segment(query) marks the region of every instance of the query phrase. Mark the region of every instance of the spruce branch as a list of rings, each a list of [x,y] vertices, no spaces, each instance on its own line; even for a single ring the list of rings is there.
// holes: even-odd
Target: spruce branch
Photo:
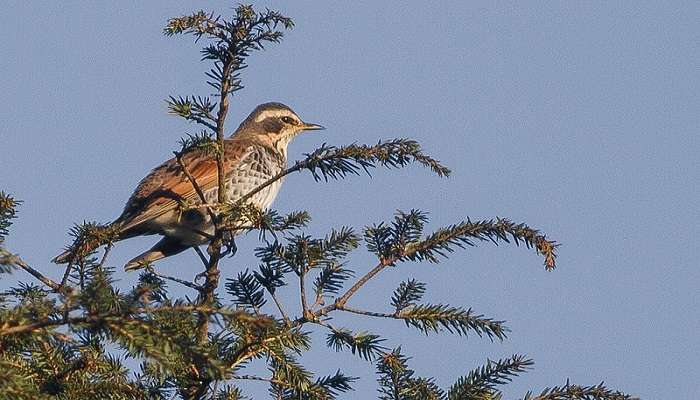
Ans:
[[[349,350],[352,354],[356,354],[360,357],[368,361],[374,361],[388,349],[380,344],[385,341],[380,336],[365,332],[360,332],[354,333],[348,329],[328,327],[331,332],[327,336],[326,341],[326,345],[338,352],[345,350]]]
[[[290,236],[286,245],[276,242],[257,248],[255,253],[263,262],[286,273],[292,271],[298,275],[304,274],[312,269],[335,265],[351,251],[357,247],[359,238],[351,228],[344,227],[337,231],[333,230],[322,239],[317,239],[305,234],[295,234]]]
[[[378,376],[380,399],[385,400],[397,400],[444,399],[444,393],[432,380],[415,376],[415,372],[408,367],[408,358],[401,353],[400,347],[384,354],[378,361],[376,365]]]
[[[612,390],[606,387],[602,381],[599,385],[587,386],[582,386],[571,384],[567,381],[565,385],[546,388],[538,395],[531,394],[533,392],[528,392],[523,400],[634,400],[638,398],[632,396],[621,392]]]
[[[95,313],[90,313],[80,316],[74,316],[66,318],[48,318],[30,323],[26,324],[17,324],[16,320],[5,320],[0,327],[0,336],[15,335],[34,331],[42,329],[67,325],[79,327],[83,325],[92,325],[99,324],[107,320],[134,319],[140,315],[143,316],[162,313],[182,313],[187,314],[199,312],[222,315],[228,318],[234,319],[240,323],[259,325],[263,325],[268,323],[268,319],[261,317],[255,317],[242,310],[233,310],[222,307],[210,307],[198,305],[171,305],[173,306],[150,307],[142,307],[130,309],[111,311],[103,314]]]
[[[234,232],[244,230],[259,230],[259,240],[267,242],[267,233],[271,234],[275,240],[279,240],[277,234],[299,229],[306,226],[310,220],[310,215],[305,211],[294,211],[286,215],[280,215],[277,211],[272,209],[264,210],[260,209],[251,203],[246,203],[241,205],[235,206],[229,203],[221,204],[214,204],[189,206],[190,209],[207,207],[219,210],[221,214],[222,224],[222,229],[230,232]]]
[[[343,264],[333,264],[324,266],[314,282],[314,288],[316,296],[316,305],[321,304],[325,295],[336,294],[342,289],[343,283],[354,275],[353,271],[345,268]]]
[[[503,321],[494,320],[490,318],[486,318],[482,315],[474,315],[471,309],[466,309],[439,304],[426,304],[424,305],[416,305],[410,309],[404,310],[395,315],[396,318],[403,319],[407,326],[412,326],[417,328],[422,332],[426,334],[433,332],[437,333],[444,329],[451,333],[456,333],[460,335],[466,335],[471,330],[481,337],[485,335],[491,339],[497,338],[500,340],[506,339],[506,334],[509,330],[503,325]]]
[[[386,313],[362,310],[346,306],[340,306],[336,303],[320,314],[325,316],[328,312],[337,310],[365,316],[394,319],[403,320],[407,326],[411,326],[417,328],[426,335],[432,332],[439,333],[444,329],[448,332],[466,336],[468,332],[472,331],[481,337],[485,335],[491,339],[496,338],[504,340],[509,329],[503,325],[503,321],[498,321],[479,315],[473,315],[471,309],[465,309],[438,304],[415,305],[415,306],[397,313]]]
[[[268,264],[260,264],[259,267],[259,271],[254,272],[255,276],[259,283],[263,286],[272,294],[276,293],[276,289],[287,285],[283,278],[284,274],[281,268],[272,266]]]
[[[479,368],[470,371],[468,375],[460,377],[449,389],[447,397],[450,400],[473,399],[490,399],[500,395],[497,386],[509,383],[513,377],[528,370],[534,365],[533,361],[521,355],[516,354],[508,358],[495,361],[488,360],[486,364]]]
[[[190,209],[207,207],[215,209],[219,212],[220,224],[220,228],[227,233],[235,234],[244,231],[258,230],[258,236],[261,241],[267,242],[267,233],[271,234],[275,240],[278,240],[277,233],[290,231],[298,229],[307,225],[310,218],[309,214],[305,211],[295,211],[285,215],[280,215],[277,211],[270,209],[264,210],[252,203],[244,203],[239,205],[235,205],[230,203],[220,204],[216,203],[214,204],[189,206]]]
[[[191,134],[186,134],[186,136],[181,138],[178,142],[180,149],[176,154],[184,155],[190,152],[198,150],[202,151],[205,154],[213,157],[219,151],[220,151],[217,143],[213,138],[212,133],[205,131],[200,131],[199,133]]]
[[[402,282],[392,295],[391,304],[395,309],[395,314],[398,314],[402,311],[410,307],[414,306],[416,302],[420,301],[424,293],[425,293],[426,285],[413,279],[409,279],[409,280]]]
[[[230,350],[226,352],[225,356],[228,366],[231,370],[235,370],[250,360],[268,352],[275,352],[279,353],[290,349],[298,354],[310,348],[310,341],[307,333],[303,332],[297,327],[280,326],[274,323],[270,323],[259,327],[249,324],[243,325],[245,328]],[[255,328],[250,330],[248,327]]]
[[[63,274],[60,284],[61,287],[65,287],[67,284],[72,272],[73,264],[71,263],[67,263],[66,267]]]
[[[517,245],[524,243],[527,248],[535,248],[538,253],[544,257],[544,265],[547,270],[555,269],[556,263],[556,253],[557,243],[546,239],[546,236],[524,224],[517,224],[502,218],[480,221],[467,220],[454,225],[442,228],[422,239],[421,236],[426,218],[425,214],[417,210],[406,212],[398,210],[390,226],[384,223],[376,224],[365,229],[364,236],[368,250],[374,253],[382,260],[390,260],[390,264],[400,261],[425,261],[436,263],[442,258],[447,258],[448,253],[452,253],[457,248],[464,248],[470,246],[476,246],[477,241],[490,241],[496,245],[500,240],[508,243],[512,241]]]
[[[325,236],[323,240],[318,243],[318,254],[315,258],[310,266],[311,268],[319,266],[332,266],[338,263],[342,259],[351,251],[358,247],[359,237],[351,227],[343,227],[337,231],[333,229],[330,234]]]
[[[351,384],[359,378],[346,376],[338,369],[335,374],[326,376],[318,379],[315,381],[313,386],[320,388],[324,391],[329,400],[335,399],[340,394],[352,390]]]
[[[182,341],[180,336],[172,337],[169,332],[163,331],[156,324],[137,319],[122,319],[106,318],[100,321],[106,332],[113,340],[117,342],[133,356],[146,356],[159,362],[166,369],[177,373],[183,366],[187,369],[196,368],[209,374],[214,378],[222,378],[227,372],[226,367],[218,360],[210,355],[207,348],[195,344],[190,341]]]
[[[267,210],[263,217],[263,223],[260,224],[263,231],[266,229],[273,232],[282,232],[299,229],[307,226],[311,219],[311,217],[309,213],[305,211],[295,211],[283,216],[279,215],[275,210]]]
[[[199,292],[199,291],[203,290],[201,286],[191,282],[175,277],[167,275],[162,274],[153,269],[152,265],[147,265],[145,269],[146,269],[147,273],[159,278],[170,281],[175,282],[187,287],[195,290]]]
[[[132,293],[135,304],[137,297],[139,301],[146,306],[150,305],[151,299],[161,305],[165,304],[168,300],[166,278],[160,276],[152,271],[146,271],[140,272],[138,279],[138,283],[135,287]]]
[[[103,254],[98,264],[100,268],[104,267],[104,266],[113,247],[113,243],[109,242],[105,247]]]
[[[413,400],[443,400],[445,396],[443,390],[435,383],[434,378],[428,378],[420,377],[410,380],[407,384],[404,391],[405,398]]]
[[[354,144],[342,147],[338,147],[323,145],[318,149],[306,156],[303,167],[310,170],[315,180],[325,180],[342,178],[349,174],[357,174],[362,170],[369,174],[369,169],[373,168],[378,165],[390,168],[397,168],[404,167],[411,163],[417,163],[429,168],[438,176],[447,177],[451,171],[436,160],[424,154],[420,146],[416,141],[407,139],[394,139],[386,142],[379,142],[374,146]]]
[[[293,400],[302,399],[332,399],[340,393],[351,389],[350,383],[357,378],[346,377],[339,371],[334,375],[318,378],[309,388],[307,392],[300,391],[291,384],[283,380],[252,375],[235,375],[230,378],[234,380],[244,380],[270,383],[276,398]],[[227,400],[231,397],[225,397]]]
[[[316,379],[307,389],[303,390],[299,388],[295,388],[288,384],[278,385],[276,380],[272,385],[271,392],[276,398],[284,400],[313,400],[317,399],[330,400],[336,399],[339,394],[352,390],[351,384],[358,379],[344,375],[339,369],[335,374]]]
[[[119,238],[119,227],[114,225],[107,225],[94,222],[89,222],[85,221],[81,224],[75,225],[70,231],[70,235],[74,238],[73,243],[66,249],[70,254],[68,261],[71,264],[81,263],[91,255],[95,249],[103,245],[111,245]]]
[[[194,96],[180,97],[176,98],[172,96],[166,101],[170,115],[171,114],[179,116],[189,121],[192,121],[204,126],[214,133],[216,130],[216,118],[213,113],[216,107],[216,103],[213,103],[208,97]]]
[[[257,280],[266,290],[270,295],[273,300],[283,319],[285,324],[289,324],[290,320],[284,309],[284,308],[276,293],[277,288],[287,285],[283,279],[284,275],[280,268],[276,268],[266,264],[261,264],[258,271],[253,272]]]
[[[260,310],[266,302],[264,295],[262,284],[258,280],[255,275],[246,270],[239,273],[237,277],[233,279],[227,279],[226,288],[229,294],[234,297],[234,303],[245,308],[252,309],[256,315],[260,315]]]
[[[266,354],[271,360],[270,365],[273,372],[273,379],[286,382],[290,387],[294,388],[294,392],[299,393],[305,393],[309,392],[313,385],[311,381],[312,373],[305,368],[292,356],[283,351],[277,350],[273,350],[266,346]]]
[[[371,270],[363,276],[350,288],[341,296],[335,302],[334,306],[340,307],[344,306],[351,297],[363,286],[370,280],[385,268],[391,264],[391,260],[380,260],[380,262]]]
[[[476,246],[475,240],[484,241],[488,240],[496,244],[501,240],[509,244],[511,240],[517,245],[524,243],[527,248],[535,248],[538,253],[544,257],[544,265],[547,270],[555,269],[556,263],[556,255],[555,250],[558,246],[556,242],[550,241],[538,231],[523,224],[517,224],[501,217],[494,220],[477,221],[473,222],[469,220],[438,230],[420,242],[408,244],[398,258],[414,261],[421,261],[438,262],[438,257],[446,257],[447,253],[453,252],[455,247]]]
[[[201,10],[199,11],[187,16],[183,16],[169,19],[164,31],[165,36],[172,36],[178,34],[189,33],[193,34],[198,38],[209,32],[215,28],[219,18],[214,18],[212,14],[208,14]]]
[[[308,303],[305,285],[305,281],[307,270],[303,267],[298,274],[299,283],[300,299],[302,310],[302,315],[304,319],[311,319],[311,311]]]

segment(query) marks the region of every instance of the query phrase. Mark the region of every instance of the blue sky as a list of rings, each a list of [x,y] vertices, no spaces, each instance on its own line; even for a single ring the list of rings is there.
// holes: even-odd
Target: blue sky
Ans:
[[[698,267],[700,153],[700,7],[697,2],[434,2],[275,2],[258,3],[292,15],[297,25],[282,44],[252,57],[243,77],[246,88],[234,98],[228,126],[231,131],[257,103],[275,100],[289,104],[304,118],[329,127],[323,133],[303,136],[289,147],[293,160],[324,142],[335,145],[411,136],[455,171],[451,179],[440,179],[417,167],[320,184],[303,174],[290,176],[274,206],[281,211],[307,209],[315,218],[308,232],[320,235],[341,225],[361,226],[390,218],[395,209],[419,208],[431,212],[431,229],[467,218],[509,217],[541,229],[562,243],[558,270],[547,274],[533,251],[489,244],[459,252],[440,265],[406,264],[386,272],[352,299],[355,305],[376,309],[388,306],[390,292],[409,276],[428,283],[427,301],[471,306],[478,312],[505,321],[512,330],[508,341],[492,343],[474,336],[424,336],[396,321],[368,321],[342,317],[339,321],[383,334],[391,345],[402,344],[418,374],[435,376],[443,387],[486,360],[521,352],[535,359],[535,369],[505,387],[508,399],[566,380],[587,385],[601,382],[645,398],[692,399],[699,394],[700,273]],[[171,95],[208,94],[196,45],[187,38],[166,38],[160,33],[167,18],[200,8],[227,12],[231,2],[152,2],[14,2],[0,14],[0,93],[2,157],[0,187],[25,201],[8,244],[51,277],[61,272],[47,261],[67,242],[67,228],[83,219],[107,221],[117,216],[138,180],[177,149],[177,139],[196,128],[166,114],[164,99]],[[355,357],[326,350],[319,334],[317,348],[307,359],[318,373],[332,373],[338,367],[363,378],[350,398],[369,398],[377,394],[370,366]],[[255,265],[253,234],[239,242],[240,254],[223,265],[224,277]],[[193,252],[158,264],[171,274],[189,278],[199,271]],[[110,259],[116,268],[157,239],[138,238],[119,244]],[[350,263],[359,272],[370,269],[373,258],[359,250]],[[245,389],[256,398],[265,393],[265,387],[254,383]],[[128,287],[137,275],[120,272],[121,285]],[[2,290],[24,275],[19,272],[0,282]]]

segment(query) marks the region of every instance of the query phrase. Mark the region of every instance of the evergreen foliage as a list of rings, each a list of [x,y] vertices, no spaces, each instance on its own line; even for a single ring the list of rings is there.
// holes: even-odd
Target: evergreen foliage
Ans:
[[[318,376],[311,371],[329,366],[305,366],[299,358],[312,347],[311,331],[325,330],[327,347],[335,352],[347,351],[376,366],[380,399],[500,399],[500,387],[534,366],[532,360],[520,355],[484,364],[462,377],[446,390],[439,387],[433,377],[418,377],[400,347],[387,347],[391,340],[375,334],[332,325],[337,313],[353,313],[364,317],[399,320],[425,334],[448,332],[464,336],[470,333],[504,341],[508,331],[503,322],[474,312],[468,307],[423,302],[427,285],[412,279],[402,282],[387,301],[389,312],[353,308],[347,304],[366,283],[388,267],[396,267],[404,261],[437,262],[454,252],[486,241],[523,244],[543,257],[546,270],[554,269],[557,245],[535,229],[503,219],[464,221],[424,234],[429,216],[420,210],[398,211],[389,222],[370,224],[359,233],[345,226],[317,239],[303,232],[311,218],[305,210],[283,215],[273,210],[262,211],[246,203],[250,196],[288,174],[307,171],[316,182],[337,179],[379,167],[400,168],[418,163],[439,176],[448,176],[451,170],[426,154],[414,140],[396,139],[370,145],[322,146],[232,204],[223,201],[203,204],[215,216],[216,230],[206,255],[201,251],[204,283],[167,276],[146,264],[135,286],[127,290],[118,287],[106,262],[117,233],[107,226],[87,222],[72,228],[71,258],[60,282],[52,280],[4,247],[20,202],[0,191],[0,273],[28,272],[38,283],[20,283],[0,296],[0,399],[171,399],[244,399],[241,381],[261,382],[275,399],[335,399],[352,390],[357,379],[332,368]],[[283,39],[283,30],[293,28],[293,20],[273,10],[257,11],[250,5],[239,5],[230,16],[219,16],[201,11],[167,21],[165,35],[190,34],[205,43],[201,59],[212,63],[207,82],[217,93],[214,99],[200,96],[169,97],[168,111],[198,125],[203,131],[183,139],[176,154],[185,175],[189,172],[180,155],[194,148],[207,148],[220,165],[224,126],[231,95],[243,88],[241,74],[249,55]],[[219,288],[219,263],[235,250],[231,232],[258,231],[260,244],[255,252],[261,263],[255,268],[247,268]],[[567,383],[524,395],[527,400],[592,399],[629,399],[633,398],[600,385],[580,386]],[[346,257],[362,243],[378,260],[374,268],[349,268]],[[298,291],[301,308],[296,310],[280,301],[278,293],[281,289]],[[196,298],[171,298],[167,284],[182,285],[196,292]],[[252,375],[250,366],[265,364],[269,374]],[[139,369],[131,372],[125,365],[126,357],[140,361]],[[104,255],[94,253],[95,244],[105,245]],[[181,203],[183,210],[195,206]],[[225,183],[220,179],[220,195]]]

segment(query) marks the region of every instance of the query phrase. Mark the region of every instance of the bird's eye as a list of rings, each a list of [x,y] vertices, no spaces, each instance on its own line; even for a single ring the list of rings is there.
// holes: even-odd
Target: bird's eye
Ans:
[[[285,123],[289,124],[296,125],[296,122],[293,118],[286,116],[282,117],[281,120]]]

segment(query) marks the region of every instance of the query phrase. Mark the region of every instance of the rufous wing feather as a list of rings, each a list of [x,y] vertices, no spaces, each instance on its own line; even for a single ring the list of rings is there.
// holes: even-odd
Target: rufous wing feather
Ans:
[[[155,169],[145,178],[141,182],[127,203],[123,214],[118,220],[124,231],[160,216],[177,208],[180,203],[184,202],[199,203],[200,199],[194,187],[182,170],[177,161],[173,158]],[[205,194],[215,188],[218,184],[217,173],[217,164],[214,156],[195,150],[183,156],[183,162],[192,176]],[[245,143],[240,143],[234,140],[228,140],[226,146],[224,167],[227,171],[237,166],[249,151],[249,145]]]

